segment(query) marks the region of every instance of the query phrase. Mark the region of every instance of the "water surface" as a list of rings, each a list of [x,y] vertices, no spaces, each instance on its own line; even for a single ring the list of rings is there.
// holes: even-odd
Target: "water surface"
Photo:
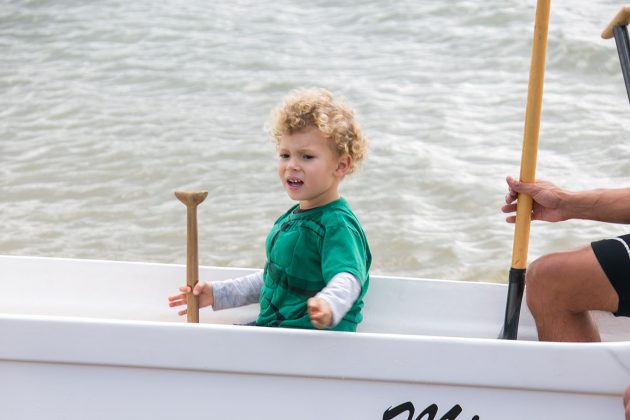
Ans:
[[[0,154],[0,254],[27,255],[181,263],[185,261],[185,208],[172,196],[175,189],[206,189],[210,195],[199,208],[200,263],[206,265],[261,267],[264,263],[264,238],[274,219],[292,204],[276,179],[274,146],[263,129],[272,109],[291,88],[322,85],[351,102],[372,145],[361,170],[343,182],[342,191],[363,223],[374,254],[373,273],[462,280],[505,282],[511,259],[513,230],[499,210],[505,193],[505,175],[518,175],[535,3],[511,0],[429,2],[339,1],[205,1],[127,2],[110,0],[96,3],[73,1],[3,1],[0,10]],[[619,9],[618,1],[577,1],[552,3],[538,168],[538,175],[571,189],[628,186],[630,110],[613,40],[601,40],[600,32]],[[559,224],[533,223],[529,260],[550,251],[576,247],[602,237],[627,232],[627,227],[578,221]]]

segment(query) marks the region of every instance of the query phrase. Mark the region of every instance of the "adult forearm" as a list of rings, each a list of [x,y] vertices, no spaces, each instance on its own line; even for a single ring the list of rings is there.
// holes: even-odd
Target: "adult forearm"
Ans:
[[[569,218],[591,220],[613,223],[619,223],[630,224],[630,188],[625,188],[621,189],[601,189],[572,193],[568,193],[567,198],[564,204]]]

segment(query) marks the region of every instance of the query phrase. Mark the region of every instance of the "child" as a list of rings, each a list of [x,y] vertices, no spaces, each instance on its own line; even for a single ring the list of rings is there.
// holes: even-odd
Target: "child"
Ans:
[[[266,240],[266,264],[263,272],[225,281],[209,283],[199,281],[192,292],[199,297],[199,307],[211,306],[216,310],[260,302],[260,313],[254,325],[260,326],[327,329],[354,332],[362,319],[363,298],[368,288],[371,256],[367,240],[361,226],[346,201],[338,192],[339,183],[348,174],[352,173],[366,152],[367,142],[354,119],[353,112],[343,103],[335,99],[328,90],[313,88],[293,92],[276,111],[271,132],[277,144],[279,178],[289,197],[298,202],[276,221]],[[179,288],[182,293],[169,297],[169,307],[185,305],[190,288],[186,286]],[[181,310],[178,315],[184,315],[187,310]]]

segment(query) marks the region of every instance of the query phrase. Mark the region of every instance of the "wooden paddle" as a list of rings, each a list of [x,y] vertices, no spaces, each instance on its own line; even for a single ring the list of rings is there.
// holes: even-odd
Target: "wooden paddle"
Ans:
[[[627,25],[630,24],[630,5],[622,8],[604,30],[600,36],[605,39],[615,38],[616,44],[626,88],[629,100],[630,102],[630,42],[627,29]]]
[[[520,181],[530,183],[535,181],[535,176],[543,90],[548,28],[550,9],[550,0],[537,0],[534,33],[529,78],[520,174]],[[509,274],[509,281],[504,324],[499,338],[508,339],[516,339],[517,335],[521,304],[524,290],[531,216],[533,201],[530,195],[519,194],[517,208],[511,267]]]
[[[198,247],[197,224],[197,206],[207,197],[208,191],[192,192],[181,191],[177,190],[174,195],[187,206],[187,285],[192,289],[198,283]],[[193,295],[192,291],[187,296],[187,322],[192,323],[199,323],[199,312],[198,297]]]

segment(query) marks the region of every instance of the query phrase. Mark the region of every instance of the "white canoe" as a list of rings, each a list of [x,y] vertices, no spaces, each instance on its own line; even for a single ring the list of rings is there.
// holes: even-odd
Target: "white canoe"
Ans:
[[[254,320],[257,306],[215,312],[202,308],[200,324],[186,324],[165,301],[184,280],[185,268],[179,265],[0,256],[0,411],[2,419],[199,419],[420,419],[424,420],[623,419],[622,392],[630,382],[630,341],[630,320],[602,313],[596,314],[605,342],[584,344],[536,342],[532,316],[523,308],[518,341],[496,340],[502,325],[506,294],[505,285],[374,276],[366,300],[365,319],[357,333],[294,330],[236,326],[231,324]],[[200,279],[221,279],[241,274],[249,270],[200,267]]]

